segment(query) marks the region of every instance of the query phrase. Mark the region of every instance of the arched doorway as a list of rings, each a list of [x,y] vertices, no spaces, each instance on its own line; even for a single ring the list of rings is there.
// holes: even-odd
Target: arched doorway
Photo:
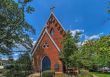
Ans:
[[[50,70],[51,66],[51,62],[48,56],[45,56],[42,61],[42,71]]]

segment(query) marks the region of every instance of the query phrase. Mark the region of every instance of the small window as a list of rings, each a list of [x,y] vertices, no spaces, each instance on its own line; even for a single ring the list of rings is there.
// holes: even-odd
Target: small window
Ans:
[[[43,46],[43,48],[48,48],[49,46],[48,42],[45,42]]]
[[[50,35],[54,35],[54,32],[53,27],[50,32]]]

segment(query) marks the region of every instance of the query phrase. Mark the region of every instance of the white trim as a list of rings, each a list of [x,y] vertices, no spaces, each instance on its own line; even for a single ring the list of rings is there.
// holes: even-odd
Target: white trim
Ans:
[[[40,68],[42,72],[42,62],[45,57],[48,57],[50,59],[46,54],[41,60],[41,68]],[[50,61],[51,63],[51,60]],[[51,67],[51,66],[50,65],[50,67]]]
[[[55,46],[60,53],[60,49],[52,38],[48,32],[46,28],[45,30],[47,33],[49,37]]]
[[[43,59],[47,56],[44,56],[41,60],[40,71],[42,71],[42,63]]]
[[[33,56],[35,52],[38,47],[39,44],[43,37],[46,32],[47,34],[48,35],[50,39],[53,43],[59,52],[60,52],[60,49],[52,38],[48,32],[46,28],[45,29],[43,35],[42,35],[40,40],[38,42],[37,46],[35,45],[37,47],[33,47],[36,49],[33,49],[32,56]]]
[[[31,51],[32,54],[33,52],[33,51],[40,38],[42,34],[44,31],[45,27],[43,27],[43,28],[39,36],[39,37],[35,43]]]
[[[48,23],[50,16],[51,18],[52,13],[52,11],[49,15],[49,16],[46,21],[45,25],[47,28],[47,23]]]
[[[54,14],[55,13],[51,12],[48,19],[47,20],[46,24],[41,33],[39,37],[40,38],[41,35],[41,39],[38,39],[38,41],[36,41],[36,42],[31,52],[32,52],[32,57],[34,55],[35,51],[37,48],[39,44],[39,43],[43,37],[45,33],[46,32],[47,32],[48,35],[51,40],[54,44],[60,53],[60,49],[54,41],[48,32],[47,30],[47,28],[45,32],[45,28],[47,27],[47,23],[51,15],[53,14],[58,23],[60,24],[64,31],[65,31],[65,30],[60,22]],[[43,30],[44,32],[42,36],[42,34]],[[36,45],[37,43],[37,47]]]
[[[39,41],[37,42],[36,43],[33,48],[34,48],[32,51],[32,56],[33,56],[39,44],[46,32],[44,30],[43,36],[42,34],[41,39],[37,40]],[[37,45],[36,46],[36,44],[37,44]]]
[[[61,26],[64,31],[65,31],[65,30],[62,25],[61,23],[55,15],[54,12],[51,12],[46,23],[46,27],[47,27],[47,23],[51,15],[53,15],[57,21]]]
[[[65,31],[65,30],[62,25],[61,23],[57,18],[53,12],[50,13],[53,14],[58,23],[60,24],[64,31]]]
[[[47,26],[47,23],[52,13],[51,12],[47,20],[46,21],[46,25],[44,26],[38,39],[38,42],[37,40],[31,51],[32,53],[32,57],[35,52],[36,48],[35,47],[36,45],[39,41],[39,39],[42,34],[42,33]],[[42,40],[42,37],[41,38]]]

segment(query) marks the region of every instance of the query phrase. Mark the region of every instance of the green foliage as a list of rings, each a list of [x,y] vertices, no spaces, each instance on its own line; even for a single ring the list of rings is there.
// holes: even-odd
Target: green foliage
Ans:
[[[56,75],[56,77],[93,77],[93,76],[89,71],[85,70],[81,70],[79,75],[76,76],[72,75],[64,74]]]
[[[89,72],[86,70],[81,70],[79,76],[77,77],[93,77],[93,75]]]
[[[54,77],[74,77],[76,76],[64,74],[59,74],[61,75],[57,75]]]
[[[28,6],[26,10],[27,13],[32,14],[32,12],[36,11],[35,10],[33,7],[29,6]]]
[[[24,47],[28,50],[28,49],[32,48],[32,41],[30,37],[29,38],[29,34],[33,33],[34,35],[35,31],[34,28],[26,21],[24,17],[25,15],[24,16],[24,12],[23,8],[19,8],[17,3],[13,0],[0,0],[0,55],[1,53],[4,54],[8,54],[12,52],[14,47],[18,47],[18,45],[22,45]]]
[[[108,13],[110,13],[110,2],[108,2],[109,6],[107,7],[109,8]]]
[[[46,70],[48,71],[43,71],[42,73],[42,77],[54,77],[55,73],[55,72],[51,70]]]
[[[91,73],[99,77],[110,77],[110,73],[105,73],[97,72],[93,72]]]
[[[108,10],[108,13],[110,13],[110,10]]]
[[[82,64],[82,65],[90,67],[93,66],[101,67],[108,66],[109,68],[110,64],[108,63],[110,63],[109,59],[110,61],[110,35],[107,36],[103,36],[99,38],[101,39],[94,40],[90,40],[86,41],[84,45],[82,46],[80,50],[81,50],[80,53],[81,56],[82,54],[81,59],[82,60],[80,60]]]
[[[78,66],[77,58],[79,56],[75,54],[79,53],[78,52],[78,48],[77,44],[79,41],[79,37],[80,33],[77,32],[75,36],[73,37],[71,32],[69,31],[68,31],[64,39],[62,44],[63,46],[63,47],[62,51],[60,55],[60,59],[61,59],[64,65],[66,65],[66,67],[69,67]]]
[[[31,0],[24,0],[24,3],[27,3],[33,1]]]
[[[28,53],[26,51],[26,53],[21,55],[18,60],[12,62],[11,65],[14,66],[7,70],[8,69],[6,69],[4,74],[9,77],[17,77],[15,76],[20,77],[25,77],[32,73],[32,66],[31,62],[32,62]]]

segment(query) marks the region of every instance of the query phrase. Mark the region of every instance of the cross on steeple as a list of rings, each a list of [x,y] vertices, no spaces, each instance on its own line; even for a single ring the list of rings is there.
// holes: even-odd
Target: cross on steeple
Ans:
[[[51,12],[54,12],[55,6],[53,6],[50,8]]]

